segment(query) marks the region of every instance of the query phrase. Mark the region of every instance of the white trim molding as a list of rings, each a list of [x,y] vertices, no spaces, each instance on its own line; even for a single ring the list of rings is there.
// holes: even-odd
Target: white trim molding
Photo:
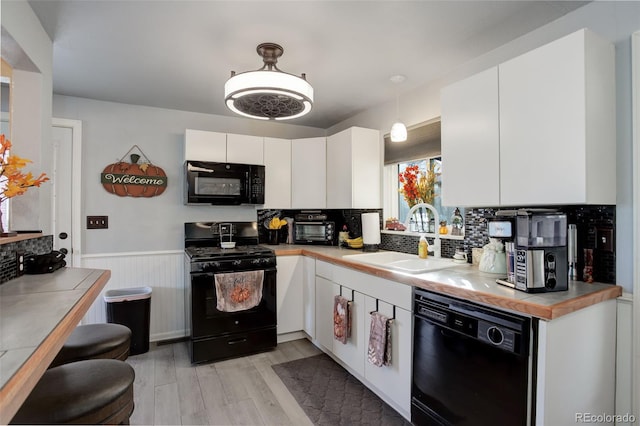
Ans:
[[[632,36],[631,44],[632,50],[632,119],[633,157],[632,161],[633,177],[632,185],[634,221],[633,226],[633,274],[634,283],[633,288],[633,344],[632,348],[633,368],[632,393],[631,397],[633,414],[640,415],[640,31],[636,31]]]
[[[82,250],[81,244],[82,222],[82,210],[81,212],[82,201],[82,121],[69,119],[56,118],[52,118],[52,127],[70,128],[72,131],[72,163],[73,167],[72,180],[72,186],[71,190],[74,195],[72,198],[71,215],[72,219],[72,264],[75,266],[80,265]],[[55,213],[52,217],[52,221],[55,219]],[[54,225],[52,222],[51,226],[52,230]],[[52,206],[54,201],[52,199]]]

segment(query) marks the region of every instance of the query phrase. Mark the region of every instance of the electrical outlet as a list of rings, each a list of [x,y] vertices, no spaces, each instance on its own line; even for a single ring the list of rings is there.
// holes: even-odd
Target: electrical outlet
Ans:
[[[108,216],[87,216],[87,229],[107,229],[108,227]]]
[[[25,264],[25,252],[23,251],[17,251],[15,252],[16,256],[16,266],[17,276],[22,276],[25,272],[24,268]]]

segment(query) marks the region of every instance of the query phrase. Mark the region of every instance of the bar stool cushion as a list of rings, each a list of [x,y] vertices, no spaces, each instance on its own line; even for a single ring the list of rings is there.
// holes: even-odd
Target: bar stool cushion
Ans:
[[[71,362],[90,359],[117,359],[123,361],[127,359],[129,354],[131,337],[131,330],[127,327],[123,325],[110,323],[96,324],[81,325],[76,327],[61,349],[56,357],[52,362],[49,368],[54,367]]]
[[[11,424],[129,424],[129,418],[134,409],[133,395],[134,369],[124,361],[105,359],[97,359],[74,362],[47,370],[16,414],[12,420]]]

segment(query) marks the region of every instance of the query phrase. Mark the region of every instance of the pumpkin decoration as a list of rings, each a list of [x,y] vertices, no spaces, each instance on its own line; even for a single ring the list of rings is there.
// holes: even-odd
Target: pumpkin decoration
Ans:
[[[101,182],[106,191],[119,196],[144,197],[153,197],[161,194],[165,191],[167,184],[167,176],[163,169],[152,164],[143,153],[146,162],[139,164],[140,155],[131,153],[130,158],[131,162],[123,162],[124,157],[117,162],[106,166],[101,175]],[[135,148],[141,151],[136,144],[125,156]]]

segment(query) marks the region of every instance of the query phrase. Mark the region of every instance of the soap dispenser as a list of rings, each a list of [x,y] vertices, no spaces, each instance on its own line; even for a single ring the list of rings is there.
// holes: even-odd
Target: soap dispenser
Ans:
[[[420,234],[420,237],[418,245],[418,254],[419,258],[424,259],[428,258],[428,244],[424,234]]]

